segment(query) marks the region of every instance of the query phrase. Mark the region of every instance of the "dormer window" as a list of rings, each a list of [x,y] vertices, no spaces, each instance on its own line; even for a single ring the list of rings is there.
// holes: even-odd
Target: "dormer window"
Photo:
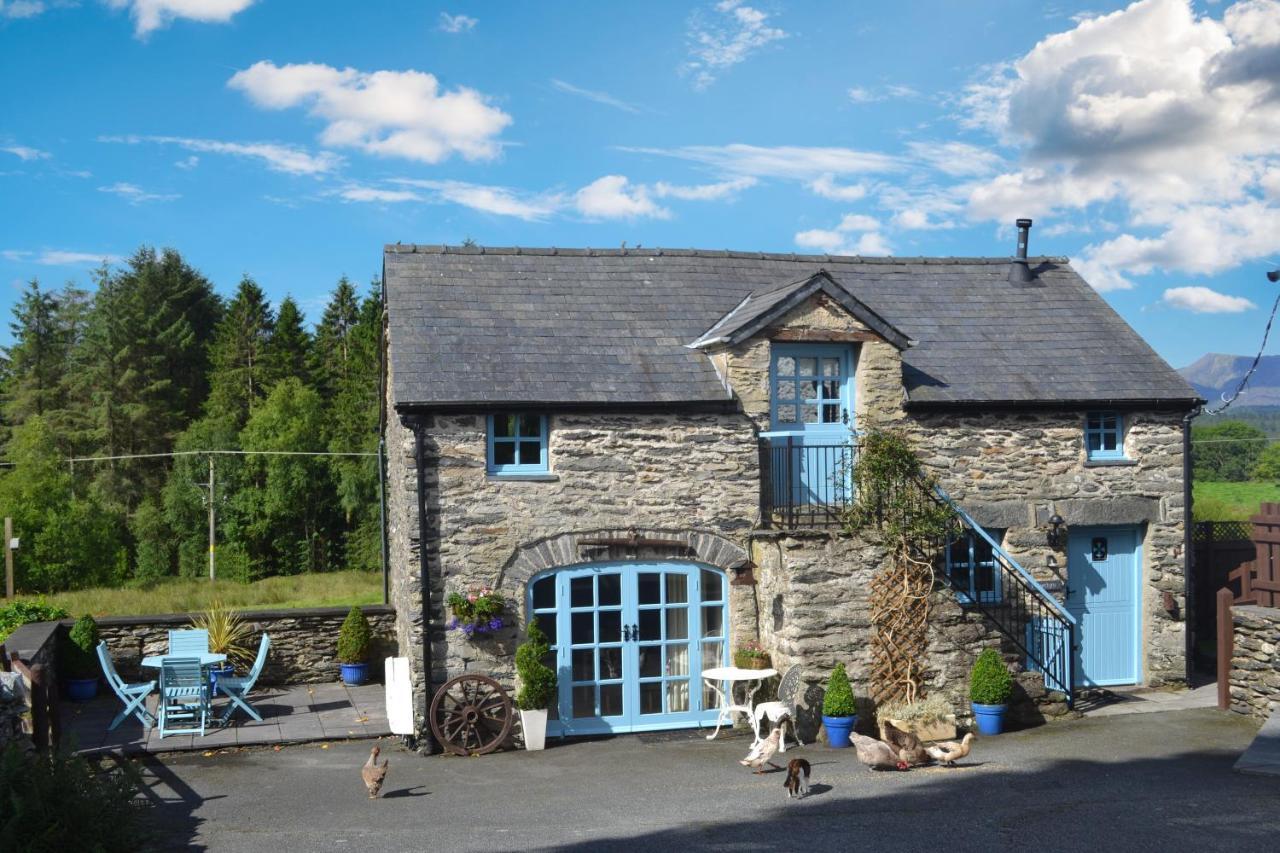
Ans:
[[[548,472],[548,440],[547,417],[543,415],[524,413],[503,413],[488,416],[487,469],[490,474],[535,474]]]
[[[1086,413],[1085,438],[1086,457],[1091,461],[1124,459],[1123,426],[1123,417],[1116,411],[1095,411]]]
[[[771,398],[774,430],[804,432],[839,427],[845,423],[849,404],[847,383],[850,361],[849,348],[844,346],[774,344],[771,377]]]

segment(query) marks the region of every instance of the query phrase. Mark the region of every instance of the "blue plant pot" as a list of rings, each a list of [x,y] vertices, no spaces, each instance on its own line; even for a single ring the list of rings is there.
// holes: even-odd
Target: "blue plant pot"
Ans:
[[[367,662],[358,664],[340,663],[341,673],[343,682],[350,685],[360,685],[365,683],[368,679],[368,673],[369,665]]]
[[[1005,714],[1008,706],[1004,704],[998,705],[988,705],[976,703],[971,703],[972,708],[979,733],[984,736],[1000,735],[1003,731]]]
[[[98,685],[98,677],[84,679],[73,679],[69,678],[64,680],[67,697],[72,701],[79,702],[86,702],[92,700],[97,695]]]
[[[850,735],[856,724],[857,720],[857,715],[836,717],[828,716],[824,714],[821,718],[827,734],[828,745],[833,748],[846,748],[851,746]]]
[[[234,674],[234,666],[230,663],[223,663],[209,667],[210,691],[210,696],[216,695],[217,682],[219,677],[228,677]]]

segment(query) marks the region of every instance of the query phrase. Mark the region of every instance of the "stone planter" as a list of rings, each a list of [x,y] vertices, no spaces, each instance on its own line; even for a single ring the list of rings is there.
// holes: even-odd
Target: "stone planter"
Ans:
[[[527,751],[537,751],[545,749],[545,738],[548,712],[545,708],[540,710],[520,710],[521,725],[525,747]]]
[[[941,720],[917,721],[906,721],[889,718],[881,723],[881,739],[884,740],[883,722],[889,722],[897,729],[913,734],[922,741],[954,740],[957,735],[955,714],[948,714]]]
[[[747,655],[740,652],[736,652],[734,658],[734,663],[737,668],[744,669],[768,669],[771,665],[771,659],[767,656],[763,657]]]

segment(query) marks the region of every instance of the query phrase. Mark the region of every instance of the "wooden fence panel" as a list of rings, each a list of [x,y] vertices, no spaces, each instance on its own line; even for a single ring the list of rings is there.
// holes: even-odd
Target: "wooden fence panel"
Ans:
[[[1250,519],[1253,524],[1252,538],[1255,545],[1255,557],[1252,578],[1248,578],[1251,596],[1254,602],[1261,606],[1280,607],[1280,503],[1265,502],[1261,505],[1259,513]]]

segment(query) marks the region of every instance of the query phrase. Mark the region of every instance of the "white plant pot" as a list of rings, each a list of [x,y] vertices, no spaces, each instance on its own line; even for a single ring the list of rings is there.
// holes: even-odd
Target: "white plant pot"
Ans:
[[[541,710],[520,710],[523,737],[526,750],[532,751],[544,749],[548,712],[545,708]]]

